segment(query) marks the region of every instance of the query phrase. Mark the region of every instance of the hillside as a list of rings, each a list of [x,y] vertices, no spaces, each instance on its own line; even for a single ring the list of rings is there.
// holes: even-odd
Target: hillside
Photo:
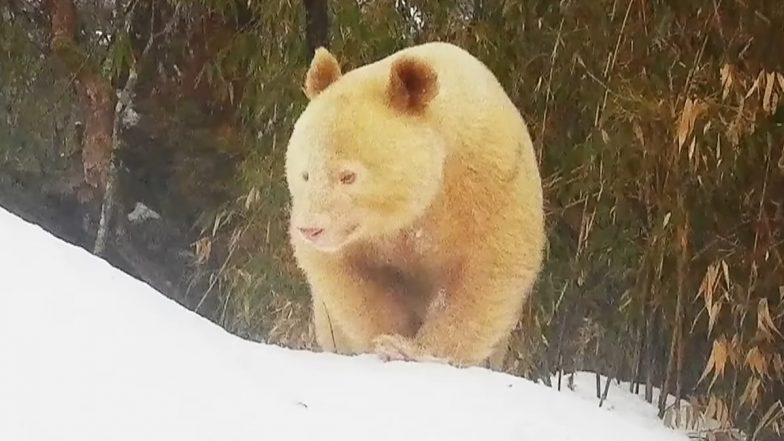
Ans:
[[[61,241],[39,228],[0,209],[0,268],[4,269],[0,309],[0,439],[17,441],[60,440],[165,440],[169,441],[286,439],[357,440],[573,440],[588,441],[637,440],[676,441],[688,438],[663,427],[655,418],[655,411],[635,415],[604,410],[577,394],[565,393],[515,377],[479,369],[459,369],[438,365],[381,362],[370,356],[348,357],[291,350],[237,338],[83,250]]]

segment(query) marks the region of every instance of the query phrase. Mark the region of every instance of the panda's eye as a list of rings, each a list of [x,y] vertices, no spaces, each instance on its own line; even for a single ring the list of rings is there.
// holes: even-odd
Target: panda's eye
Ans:
[[[303,171],[302,176],[303,181],[307,182],[309,180],[309,176],[308,172],[304,172]]]
[[[341,172],[339,177],[340,181],[341,184],[348,185],[354,183],[356,179],[356,173],[355,173],[351,171],[344,171],[342,172]]]

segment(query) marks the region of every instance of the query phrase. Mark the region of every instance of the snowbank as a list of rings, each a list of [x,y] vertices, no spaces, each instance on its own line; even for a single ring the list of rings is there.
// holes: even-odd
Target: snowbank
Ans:
[[[647,413],[638,418],[596,407],[596,403],[515,377],[479,369],[456,369],[447,366],[396,362],[385,364],[370,356],[348,357],[299,351],[245,341],[177,305],[149,287],[82,250],[65,243],[0,209],[0,441],[217,440],[473,440],[686,441],[686,436],[667,429]]]

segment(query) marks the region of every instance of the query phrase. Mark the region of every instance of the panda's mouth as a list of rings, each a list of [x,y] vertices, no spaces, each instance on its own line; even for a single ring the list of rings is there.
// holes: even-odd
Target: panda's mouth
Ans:
[[[338,251],[355,238],[360,226],[360,223],[354,223],[345,228],[337,229],[326,229],[321,233],[314,237],[313,236],[309,237],[305,235],[302,236],[311,246],[323,252],[333,253]]]

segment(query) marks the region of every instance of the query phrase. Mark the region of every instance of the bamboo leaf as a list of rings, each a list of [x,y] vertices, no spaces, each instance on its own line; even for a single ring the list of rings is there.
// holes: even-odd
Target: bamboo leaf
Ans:
[[[722,272],[724,276],[727,290],[731,289],[731,285],[729,271],[726,261],[722,260],[721,263],[722,268]]]
[[[721,310],[723,303],[722,301],[719,301],[709,307],[708,310],[709,319],[708,332],[710,334],[715,324]]]
[[[772,71],[765,76],[765,88],[762,103],[764,111],[768,113],[772,113],[774,109],[772,99],[775,82],[775,75]]]
[[[711,371],[714,373],[710,387],[711,387],[720,376],[723,376],[726,364],[728,358],[729,350],[726,339],[723,336],[713,341],[713,347],[705,368],[698,382],[702,382]]]
[[[757,316],[757,326],[758,332],[762,333],[768,340],[773,340],[773,333],[777,334],[779,337],[784,338],[784,337],[774,324],[769,307],[767,298],[763,298],[758,301]]]
[[[724,64],[720,70],[721,83],[722,91],[722,100],[726,99],[730,92],[734,81],[733,76],[733,67],[728,64]]]
[[[781,353],[777,353],[773,355],[773,371],[776,376],[780,381],[784,381],[784,357]]]
[[[753,433],[752,439],[756,439],[760,432],[760,431],[765,429],[773,422],[784,417],[784,405],[780,399],[771,405],[759,421]]]
[[[745,363],[756,375],[763,377],[768,377],[768,365],[767,356],[760,350],[758,346],[754,346],[747,354],[746,358]]]
[[[748,99],[754,92],[758,90],[760,86],[760,82],[764,73],[760,71],[760,73],[756,78],[752,85],[752,86],[748,91],[744,98]]]
[[[761,380],[757,377],[750,377],[742,394],[739,405],[742,406],[748,402],[751,406],[755,406],[757,404],[759,397],[759,389],[761,384]]]

